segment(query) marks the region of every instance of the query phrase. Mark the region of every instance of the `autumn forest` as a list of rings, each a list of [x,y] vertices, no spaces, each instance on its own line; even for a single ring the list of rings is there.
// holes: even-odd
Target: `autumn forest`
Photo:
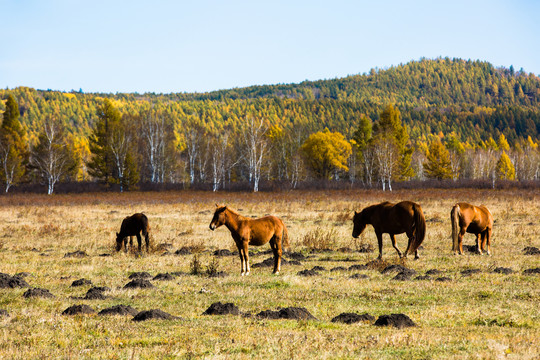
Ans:
[[[432,179],[444,181],[482,180],[496,186],[497,181],[524,183],[539,180],[540,173],[540,77],[520,69],[495,67],[488,62],[443,58],[414,61],[386,69],[373,69],[368,73],[334,79],[288,84],[256,86],[203,93],[142,94],[132,93],[101,94],[79,91],[64,92],[23,87],[0,90],[0,109],[2,124],[0,131],[0,178],[6,192],[38,184],[51,195],[60,184],[85,182],[120,191],[136,189],[145,184],[178,184],[184,187],[206,188],[214,190],[243,188],[258,191],[261,184],[279,184],[281,188],[293,188],[320,181],[392,190],[394,183]]]

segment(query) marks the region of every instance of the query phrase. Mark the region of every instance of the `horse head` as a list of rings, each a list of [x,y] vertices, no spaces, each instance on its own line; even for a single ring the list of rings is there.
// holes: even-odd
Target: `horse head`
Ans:
[[[120,236],[120,235],[117,231],[116,236],[116,250],[117,252],[121,250],[122,246],[122,243],[124,238]]]
[[[212,220],[209,226],[211,230],[214,230],[224,224],[226,220],[226,216],[225,211],[227,208],[227,206],[221,206],[217,204],[216,205],[216,209]]]
[[[353,238],[358,238],[361,233],[363,232],[366,227],[367,223],[364,218],[362,212],[359,213],[355,211],[355,213],[352,222],[353,220],[353,230],[352,234]]]

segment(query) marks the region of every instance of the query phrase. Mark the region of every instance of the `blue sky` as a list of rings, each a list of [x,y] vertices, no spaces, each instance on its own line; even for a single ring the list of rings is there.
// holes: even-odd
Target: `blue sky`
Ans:
[[[522,68],[527,72],[540,73],[540,1],[525,0],[505,1],[346,1],[342,0],[312,1],[236,1],[92,0],[0,0],[0,25],[3,31],[0,46],[0,88],[26,86],[40,89],[69,90],[82,88],[86,92],[199,92],[254,85],[288,83],[333,78],[367,72],[372,68],[384,68],[424,57],[431,58],[443,56],[485,60],[499,66]]]

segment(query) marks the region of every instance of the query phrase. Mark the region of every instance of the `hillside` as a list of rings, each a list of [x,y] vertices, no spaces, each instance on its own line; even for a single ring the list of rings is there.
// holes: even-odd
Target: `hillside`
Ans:
[[[18,100],[23,122],[29,131],[31,141],[35,140],[44,118],[51,115],[60,118],[76,137],[87,137],[95,120],[97,108],[105,97],[113,99],[116,106],[124,113],[136,113],[151,107],[161,108],[172,117],[179,126],[193,116],[197,116],[211,128],[238,128],[247,114],[262,116],[283,127],[300,126],[311,132],[327,127],[341,132],[348,136],[356,129],[358,119],[363,114],[375,121],[382,107],[389,103],[397,104],[413,141],[434,133],[456,133],[464,141],[475,142],[504,133],[511,143],[529,136],[538,140],[540,131],[540,80],[536,75],[508,68],[497,68],[486,62],[444,58],[432,60],[424,59],[385,69],[372,69],[369,74],[354,75],[338,79],[307,81],[297,84],[256,86],[204,93],[144,94],[97,94],[93,93],[46,91],[22,87],[10,90],[0,90],[0,98],[4,100],[9,92]]]

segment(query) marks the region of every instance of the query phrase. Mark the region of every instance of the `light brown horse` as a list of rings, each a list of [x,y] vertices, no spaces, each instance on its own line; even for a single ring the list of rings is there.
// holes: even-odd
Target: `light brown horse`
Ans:
[[[426,227],[425,217],[419,204],[409,201],[404,201],[396,204],[385,202],[367,207],[360,212],[355,212],[353,220],[354,225],[352,235],[355,239],[362,233],[367,224],[371,224],[375,231],[378,240],[379,252],[378,260],[382,258],[382,233],[389,233],[393,246],[400,257],[406,257],[410,253],[415,253],[415,259],[419,259],[418,252],[418,248],[424,240]],[[409,239],[407,248],[404,254],[401,253],[396,244],[395,234],[406,233]]]
[[[141,252],[142,238],[141,240],[141,233],[145,236],[146,248],[148,253],[149,249],[149,226],[148,219],[145,214],[141,213],[137,213],[127,217],[122,221],[120,233],[116,233],[116,251],[120,251],[123,242],[125,252],[127,252],[127,237],[130,236],[130,246],[133,247],[133,236],[137,236],[138,246],[138,251]]]
[[[216,209],[212,220],[209,226],[212,231],[223,225],[229,229],[238,249],[241,262],[241,276],[250,274],[248,245],[260,246],[269,242],[274,255],[274,274],[279,274],[281,265],[282,247],[282,242],[285,247],[289,246],[288,232],[283,222],[278,218],[274,216],[266,216],[261,218],[255,219],[246,218],[227,206],[221,206],[216,204]]]
[[[465,233],[471,233],[476,235],[476,245],[478,254],[482,254],[482,251],[486,251],[486,243],[487,245],[487,255],[491,254],[490,242],[492,233],[493,221],[493,217],[488,208],[483,205],[479,206],[475,206],[464,202],[458,202],[451,210],[452,237],[453,241],[453,253],[463,255],[463,246],[462,244]]]

